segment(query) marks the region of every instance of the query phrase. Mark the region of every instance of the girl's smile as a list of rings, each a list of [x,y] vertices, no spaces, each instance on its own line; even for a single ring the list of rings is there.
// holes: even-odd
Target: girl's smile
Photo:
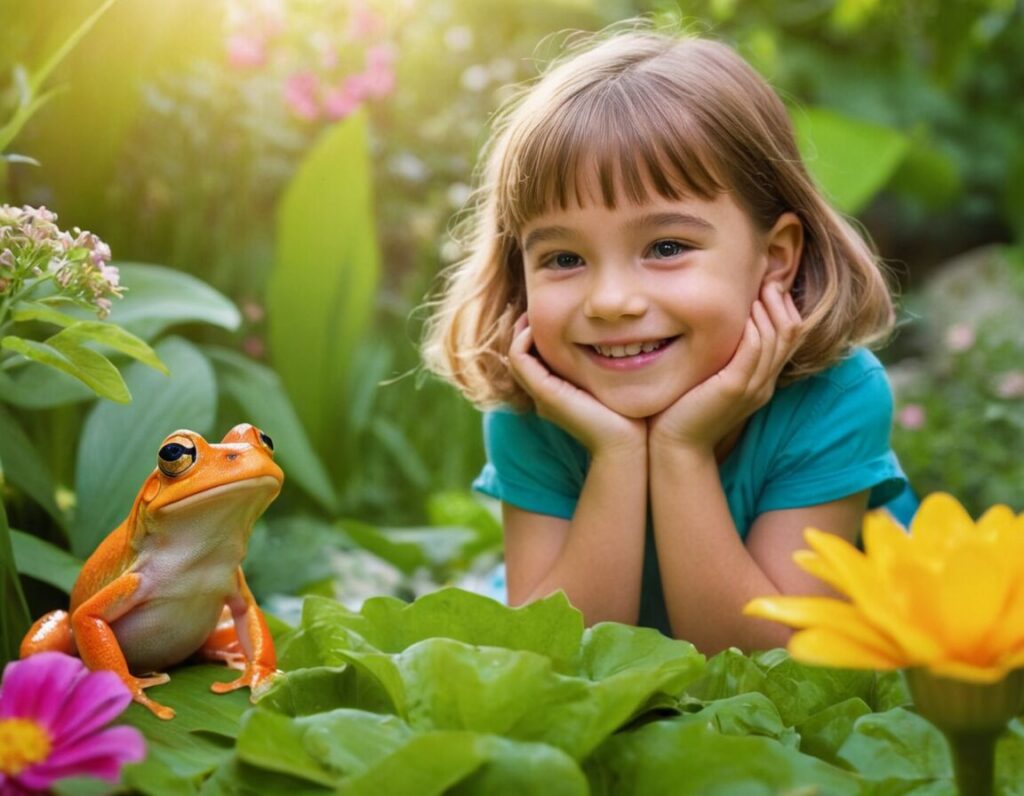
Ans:
[[[734,353],[767,270],[767,238],[728,193],[709,200],[692,197],[679,201],[661,198],[652,189],[645,204],[620,203],[612,209],[602,203],[597,185],[592,185],[586,203],[557,207],[526,225],[522,237],[529,322],[538,354],[554,373],[590,393],[615,412],[634,418],[654,416],[724,367]]]

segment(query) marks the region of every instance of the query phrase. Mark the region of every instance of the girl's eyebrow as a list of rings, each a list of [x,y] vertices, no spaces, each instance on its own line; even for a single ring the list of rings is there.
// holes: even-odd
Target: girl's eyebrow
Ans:
[[[568,227],[560,226],[550,226],[546,227],[541,227],[533,230],[524,238],[523,249],[524,253],[529,251],[534,245],[550,240],[572,238],[578,237],[577,233]]]
[[[686,213],[674,212],[661,212],[645,214],[632,218],[624,224],[625,228],[632,230],[639,229],[680,225],[696,227],[706,231],[714,231],[715,227],[707,220],[698,216]],[[574,229],[562,226],[549,226],[535,229],[526,235],[523,244],[523,252],[527,252],[536,244],[551,240],[562,239],[570,239],[580,237]]]
[[[673,226],[677,225],[694,226],[707,231],[714,231],[714,226],[707,220],[698,216],[687,213],[668,211],[641,215],[630,220],[624,225],[627,229],[639,229],[653,227]]]

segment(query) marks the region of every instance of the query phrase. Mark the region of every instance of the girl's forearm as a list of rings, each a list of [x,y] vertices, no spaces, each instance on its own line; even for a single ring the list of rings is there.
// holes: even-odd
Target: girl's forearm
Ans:
[[[650,453],[650,489],[656,543],[665,600],[674,635],[689,641],[707,655],[734,645],[748,651],[784,646],[790,633],[787,629],[742,615],[742,607],[753,597],[777,594],[778,589],[748,552],[738,534],[721,485],[718,467],[713,451],[695,451],[678,448],[652,446]]]
[[[605,620],[636,624],[639,613],[647,502],[647,452],[642,448],[595,456],[591,463],[564,545],[551,567],[527,597],[527,603],[562,588],[574,606],[581,610],[588,626]]]

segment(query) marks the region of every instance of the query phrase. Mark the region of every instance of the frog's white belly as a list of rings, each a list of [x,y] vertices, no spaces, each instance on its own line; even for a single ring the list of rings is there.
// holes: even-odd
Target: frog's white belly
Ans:
[[[237,591],[237,570],[244,555],[242,544],[225,544],[222,539],[218,546],[205,549],[159,550],[152,555],[140,557],[133,569],[142,577],[135,604],[125,615],[110,624],[132,672],[139,674],[161,670],[180,662],[197,651],[215,628],[227,599]]]

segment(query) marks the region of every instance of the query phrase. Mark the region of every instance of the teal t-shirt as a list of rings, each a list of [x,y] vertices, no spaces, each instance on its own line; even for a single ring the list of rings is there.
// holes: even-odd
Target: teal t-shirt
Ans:
[[[764,512],[817,505],[870,489],[869,508],[881,507],[901,494],[908,484],[890,445],[893,408],[892,394],[883,366],[870,351],[860,348],[831,368],[778,389],[770,401],[750,418],[737,444],[719,467],[723,490],[738,533],[745,539],[755,519]],[[532,413],[500,408],[484,415],[484,438],[488,461],[472,487],[479,491],[527,511],[571,520],[590,464],[587,449],[564,430]],[[670,634],[652,530],[648,520],[639,624]]]

